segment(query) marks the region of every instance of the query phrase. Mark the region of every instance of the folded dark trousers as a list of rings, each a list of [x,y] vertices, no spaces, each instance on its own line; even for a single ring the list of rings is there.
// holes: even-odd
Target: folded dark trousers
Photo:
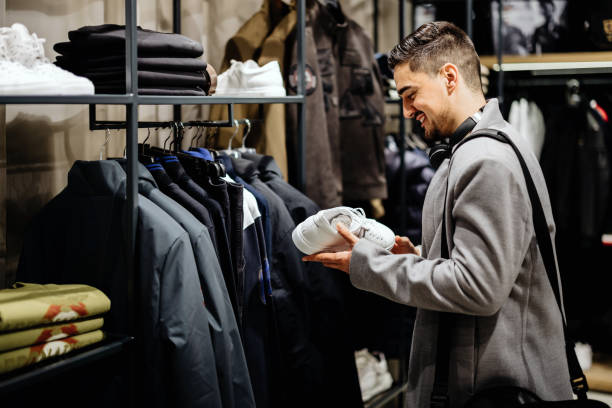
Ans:
[[[96,26],[85,26],[67,33],[71,43],[59,43],[54,45],[54,50],[63,55],[72,55],[76,56],[93,55],[101,56],[108,55],[119,55],[125,48],[126,27],[114,24],[104,24]],[[137,27],[137,48],[139,56],[192,57],[200,57],[203,53],[203,48],[201,44],[182,35],[171,33],[162,33]]]
[[[158,86],[156,87],[139,87],[137,92],[141,95],[151,95],[174,96],[207,96],[206,92],[200,88],[194,87],[189,88],[185,87]],[[95,92],[98,94],[125,94],[125,86],[118,86],[110,84],[112,85],[95,85]]]
[[[82,72],[103,72],[121,70],[125,70],[125,55],[113,55],[84,59],[81,57],[75,58],[60,55],[56,59],[56,65],[62,68],[78,74]],[[179,57],[175,58],[169,57],[137,57],[138,69],[148,71],[176,71],[203,72],[206,70],[207,64],[204,60],[196,58],[187,58]]]
[[[206,76],[202,73],[180,72],[163,71],[159,72],[151,71],[144,71],[138,70],[138,86],[147,86],[154,85],[159,86],[190,87],[197,86],[205,90],[209,89],[210,84]],[[104,85],[110,83],[116,84],[118,83],[125,84],[125,72],[123,68],[122,70],[107,72],[87,72],[79,74],[89,79],[96,85]]]

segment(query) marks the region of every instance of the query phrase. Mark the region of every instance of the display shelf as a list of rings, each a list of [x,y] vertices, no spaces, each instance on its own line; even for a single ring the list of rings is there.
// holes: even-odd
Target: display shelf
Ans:
[[[503,55],[502,66],[502,71],[549,71],[552,73],[564,73],[569,70],[579,73],[594,73],[603,72],[607,73],[612,72],[612,52],[584,52],[562,53],[550,53],[539,55]],[[495,71],[499,71],[498,57],[494,55],[486,55],[480,57],[481,63],[486,66]]]
[[[173,105],[230,104],[234,103],[239,104],[264,104],[281,103],[285,104],[298,103],[304,103],[304,96],[270,97],[234,97],[212,96],[158,96],[152,95],[143,96],[130,94],[116,95],[97,94],[95,95],[71,95],[67,96],[57,95],[8,95],[4,96],[0,95],[0,104],[114,104],[129,104],[136,103],[140,105]]]
[[[179,105],[202,104],[266,104],[281,103],[285,104],[292,103],[303,103],[305,99],[301,96],[269,97],[236,97],[214,96],[204,96],[200,97],[196,96],[136,96],[138,105]]]
[[[14,391],[25,386],[30,386],[36,383],[53,377],[61,373],[99,360],[116,354],[122,351],[126,345],[132,341],[133,337],[117,335],[107,334],[106,339],[101,342],[65,355],[55,357],[30,367],[18,370],[13,374],[10,373],[0,377],[0,395],[9,392]]]
[[[405,383],[396,385],[387,390],[380,393],[364,404],[364,408],[379,408],[385,406],[387,403],[400,394],[406,391],[408,385],[409,384]]]
[[[133,103],[134,99],[134,95],[130,94],[117,95],[105,94],[96,94],[94,95],[0,95],[0,104],[123,104],[121,105]]]

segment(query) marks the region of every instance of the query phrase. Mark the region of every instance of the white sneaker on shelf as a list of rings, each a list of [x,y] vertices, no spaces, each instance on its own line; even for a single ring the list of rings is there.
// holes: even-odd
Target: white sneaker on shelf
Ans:
[[[248,60],[245,62],[231,60],[231,65],[229,69],[218,75],[215,95],[222,96],[268,97],[277,97],[286,96],[286,91],[283,85],[282,75],[280,71],[280,67],[277,61],[272,61],[261,67],[253,60]]]
[[[364,238],[388,250],[392,248],[395,242],[395,234],[388,227],[373,220],[365,217],[364,211],[360,208],[355,209],[348,207],[337,207],[326,210],[322,210],[306,219],[296,227],[292,233],[292,238],[295,245],[300,251],[308,255],[320,252],[337,252],[349,249],[347,242],[337,231],[337,224],[341,223],[350,231],[359,238]]]
[[[377,353],[378,358],[369,353],[367,349],[363,349],[355,352],[355,356],[359,380],[362,396],[364,402],[369,400],[380,393],[390,388],[393,383],[393,378],[389,372],[385,357],[383,353]]]
[[[15,94],[61,95],[80,94],[94,94],[94,84],[86,78],[79,77],[50,63],[44,54],[43,44],[46,40],[38,38],[35,33],[30,34],[24,25],[16,23],[9,27],[0,27],[0,94],[6,95]]]

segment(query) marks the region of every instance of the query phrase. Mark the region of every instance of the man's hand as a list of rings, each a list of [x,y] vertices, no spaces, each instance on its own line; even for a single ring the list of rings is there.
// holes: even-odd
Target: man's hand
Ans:
[[[347,251],[332,253],[320,253],[303,257],[302,260],[305,261],[320,262],[327,267],[341,270],[348,274],[349,272],[353,246],[357,243],[358,239],[355,235],[350,232],[346,227],[341,224],[337,224],[337,229],[339,233],[348,243],[351,249]]]
[[[420,252],[412,243],[409,239],[410,238],[397,236],[395,238],[395,243],[391,251],[394,254],[414,254],[420,256]]]

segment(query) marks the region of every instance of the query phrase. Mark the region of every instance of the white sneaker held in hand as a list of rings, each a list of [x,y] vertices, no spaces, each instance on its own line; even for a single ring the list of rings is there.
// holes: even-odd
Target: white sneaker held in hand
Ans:
[[[337,207],[326,210],[322,210],[306,219],[295,228],[292,234],[293,243],[303,253],[309,255],[321,252],[336,252],[348,250],[349,246],[345,240],[337,231],[337,224],[342,224],[358,238],[363,238],[376,244],[387,250],[391,249],[395,242],[395,234],[388,227],[373,220],[366,218],[363,209],[359,208],[355,209],[348,207]]]

